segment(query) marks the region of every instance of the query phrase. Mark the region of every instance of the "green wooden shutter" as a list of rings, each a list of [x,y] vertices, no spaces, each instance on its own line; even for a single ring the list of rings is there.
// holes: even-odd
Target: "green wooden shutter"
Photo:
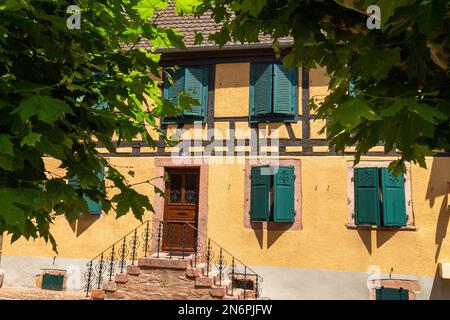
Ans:
[[[294,115],[298,98],[297,87],[298,69],[287,69],[281,64],[274,64],[273,68],[274,76],[274,86],[273,103],[274,107],[273,112],[279,114]]]
[[[88,210],[90,214],[100,214],[102,210],[101,203],[100,201],[96,201],[92,200],[84,194],[83,198],[86,202],[88,206]],[[99,173],[97,173],[97,177],[99,180],[99,186],[96,188],[100,191],[104,191],[104,168],[102,165]]]
[[[83,199],[86,203],[87,204],[89,213],[94,214],[100,214],[102,210],[101,203],[100,201],[95,201],[90,199],[87,195],[83,193],[82,197]],[[99,180],[99,186],[96,188],[101,191],[104,191],[104,167],[102,166],[100,171],[97,175],[97,176]],[[80,184],[79,180],[77,176],[68,179],[68,184],[75,189],[80,189]]]
[[[80,188],[80,184],[79,180],[77,176],[75,176],[68,179],[68,186],[69,184],[72,188],[76,189],[79,189]]]
[[[281,222],[294,222],[295,211],[294,208],[294,166],[280,166],[274,177],[274,205],[273,220]]]
[[[354,81],[350,80],[349,84],[349,88],[348,92],[349,96],[354,97],[356,97],[356,94]]]
[[[401,175],[396,178],[393,175],[387,168],[381,168],[381,177],[382,197],[383,225],[388,226],[406,226],[406,211],[405,200],[404,177],[405,176]]]
[[[250,98],[250,115],[260,115],[272,113],[272,86],[273,82],[272,75],[272,64],[262,63],[251,64],[251,75]]]
[[[386,288],[382,287],[376,289],[376,300],[409,300],[409,290],[408,290],[401,288],[398,289],[394,288]]]
[[[264,221],[268,220],[269,214],[270,179],[271,175],[261,175],[261,167],[251,167],[251,194],[250,217],[252,221]]]
[[[197,116],[205,116],[207,108],[208,88],[208,74],[209,66],[195,66],[193,67],[185,67],[185,90],[191,98],[198,100],[199,105],[192,106],[191,111],[184,110],[183,113],[184,115]]]
[[[170,83],[167,77],[164,78],[164,98],[170,101],[174,105],[178,105],[178,96],[184,89],[185,76],[184,78],[185,71],[184,68],[180,68],[176,70],[168,70],[167,73],[171,76],[173,83]]]
[[[361,224],[380,225],[380,213],[378,168],[355,168],[354,173],[355,199],[355,204],[356,224]]]

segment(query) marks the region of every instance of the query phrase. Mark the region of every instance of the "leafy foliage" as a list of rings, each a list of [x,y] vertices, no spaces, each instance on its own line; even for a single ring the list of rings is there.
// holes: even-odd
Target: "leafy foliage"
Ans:
[[[50,226],[57,215],[66,215],[70,222],[80,217],[80,213],[88,213],[87,204],[82,200],[83,193],[93,200],[101,201],[104,211],[115,210],[118,217],[130,211],[140,220],[145,211],[154,211],[147,197],[136,192],[123,174],[98,154],[96,148],[99,142],[113,154],[116,150],[113,135],[129,143],[140,134],[151,147],[156,145],[147,130],[154,130],[161,135],[155,118],[173,113],[184,106],[174,106],[160,97],[159,68],[159,56],[154,50],[161,47],[183,47],[182,36],[172,29],[160,28],[156,23],[158,16],[155,10],[167,7],[167,0],[103,0],[99,1],[81,0],[70,1],[60,0],[0,1],[0,231],[12,234],[12,239],[42,237],[56,248],[56,243],[50,232]],[[107,168],[106,177],[118,191],[113,198],[94,188],[99,183],[97,175],[102,165]],[[69,30],[65,24],[69,15],[65,12],[70,4],[81,7],[81,29]],[[44,156],[52,157],[60,161],[60,168],[65,169],[66,175],[60,176],[44,165]],[[76,190],[67,185],[67,179],[76,175],[80,181],[80,189]],[[189,10],[196,1],[176,1],[181,11]],[[148,41],[153,50],[147,51],[135,47],[141,41]],[[169,142],[163,135],[163,141]]]
[[[222,22],[222,28],[208,38],[221,46],[230,41],[250,42],[257,40],[259,35],[270,36],[273,40],[273,47],[277,54],[282,55],[284,64],[289,67],[303,65],[309,68],[323,66],[331,76],[329,94],[322,105],[315,105],[311,99],[311,107],[317,110],[318,117],[328,120],[326,129],[330,144],[340,153],[347,147],[356,145],[355,163],[359,162],[360,156],[379,143],[384,144],[386,152],[397,150],[402,156],[390,166],[397,174],[405,170],[404,161],[414,161],[425,167],[425,156],[433,154],[433,150],[450,149],[450,86],[449,71],[450,49],[450,3],[445,0],[357,0],[353,1],[343,0],[310,1],[288,0],[205,0],[195,14],[211,14],[216,22]],[[373,3],[381,7],[381,30],[367,28],[368,15],[365,10]],[[294,42],[292,50],[283,52],[280,48],[279,40],[288,37],[292,38]],[[350,86],[354,93],[349,95]]]

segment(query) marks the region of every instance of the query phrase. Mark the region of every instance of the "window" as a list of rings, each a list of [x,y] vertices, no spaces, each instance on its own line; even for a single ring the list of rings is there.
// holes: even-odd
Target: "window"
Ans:
[[[409,300],[409,290],[408,290],[401,288],[398,289],[394,288],[386,288],[382,287],[376,289],[376,300]]]
[[[249,122],[256,122],[279,121],[297,121],[298,107],[298,69],[287,69],[280,63],[252,63],[250,70],[250,115]]]
[[[282,166],[278,167],[260,166],[255,166],[251,168],[251,173],[250,177],[251,181],[250,210],[250,221],[294,222],[295,213],[294,206],[294,182],[295,178],[293,166]]]
[[[186,110],[183,110],[182,114],[176,117],[164,118],[162,122],[165,123],[184,123],[198,121],[205,122],[207,114],[208,94],[209,66],[192,66],[190,67],[183,67],[173,71],[168,71],[172,79],[172,84],[165,76],[164,83],[164,90],[163,95],[165,99],[169,100],[172,104],[177,105],[179,101],[179,95],[181,92],[185,92],[192,98],[198,100],[199,105],[193,105],[190,111]]]
[[[83,198],[86,203],[88,207],[88,210],[90,214],[100,214],[102,210],[101,203],[100,201],[95,201],[91,199],[85,194],[83,194]],[[99,178],[100,184],[98,188],[97,186],[97,190],[102,191],[104,191],[104,167],[102,166],[101,171],[97,174],[98,180]],[[68,180],[68,184],[71,186],[75,189],[80,189],[80,184],[79,179],[76,175]]]
[[[372,225],[392,227],[398,227],[405,226],[407,221],[407,216],[405,202],[405,183],[403,174],[396,178],[393,175],[387,168],[368,167],[364,168],[354,168],[355,212],[356,218],[355,220],[357,225]]]

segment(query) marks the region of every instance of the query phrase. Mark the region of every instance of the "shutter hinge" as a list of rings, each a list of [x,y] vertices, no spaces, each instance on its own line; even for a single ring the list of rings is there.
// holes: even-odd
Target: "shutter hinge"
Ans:
[[[355,179],[353,178],[355,177],[351,177],[351,182],[354,182]]]
[[[350,202],[350,198],[348,198],[347,203],[349,205],[351,201]]]
[[[408,205],[410,208],[411,204],[411,200],[408,201]]]

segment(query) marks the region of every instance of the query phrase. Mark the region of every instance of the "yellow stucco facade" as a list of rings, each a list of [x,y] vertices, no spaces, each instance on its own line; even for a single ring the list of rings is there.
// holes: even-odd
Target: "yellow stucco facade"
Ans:
[[[411,164],[411,183],[415,230],[372,230],[348,228],[347,204],[351,191],[347,187],[347,163],[352,160],[352,156],[318,155],[283,155],[288,159],[299,159],[301,164],[301,176],[296,181],[296,187],[301,187],[301,230],[279,231],[244,228],[243,221],[245,194],[245,163],[234,161],[224,164],[208,163],[207,229],[208,235],[247,264],[252,265],[365,272],[370,265],[377,265],[383,273],[393,269],[396,273],[435,276],[439,261],[450,261],[450,238],[448,230],[448,204],[450,173],[450,157],[429,157],[426,161],[428,168],[424,169]],[[8,235],[3,242],[3,255],[91,259],[141,223],[130,214],[116,220],[114,211],[107,215],[82,217],[76,225],[70,225],[64,216],[56,217],[51,230],[58,244],[58,255],[41,240],[29,241],[21,239],[10,245]],[[249,117],[249,63],[224,63],[215,66],[214,118],[231,117]],[[135,178],[129,177],[130,183],[142,181],[155,177],[155,156],[133,156],[129,155],[119,157],[109,156],[110,163],[125,173],[130,170],[135,171]],[[327,79],[322,70],[315,70],[310,73],[310,96],[318,99],[327,93]],[[259,123],[259,136],[275,136],[280,139],[290,139],[286,123]],[[235,123],[236,139],[250,139],[250,124],[245,119]],[[228,139],[230,124],[225,121],[215,121],[214,128],[222,133],[222,139],[216,135],[217,140]],[[310,121],[311,140],[320,140],[326,138],[316,133],[323,127],[324,121]],[[197,134],[191,124],[184,127],[191,138],[197,136],[205,140],[208,124],[203,124]],[[135,188],[153,201],[155,197],[152,186],[143,183]],[[302,118],[291,124],[296,139],[302,139]],[[326,144],[312,147],[312,152],[329,152]],[[303,146],[286,146],[286,152],[302,152]],[[57,164],[53,159],[45,159],[50,170],[56,170]],[[369,156],[371,161],[396,159],[392,157]],[[176,132],[177,125],[168,125],[168,136]],[[302,110],[301,100],[302,92],[300,79],[299,92],[299,115]],[[152,219],[152,213],[146,213],[144,220]],[[115,191],[107,188],[110,196]],[[165,148],[169,153],[174,148]]]
[[[370,265],[378,265],[383,271],[394,267],[395,273],[425,275],[435,275],[437,261],[450,261],[450,240],[447,236],[448,181],[450,181],[450,158],[427,158],[428,170],[415,166],[411,168],[413,210],[415,230],[355,230],[347,228],[347,201],[349,194],[346,184],[347,174],[346,166],[351,157],[319,157],[288,157],[301,160],[301,181],[295,181],[301,185],[301,231],[250,230],[243,227],[244,201],[244,164],[209,164],[208,169],[208,194],[207,231],[209,236],[249,264],[258,265],[358,271],[365,272]],[[92,258],[141,223],[130,214],[116,220],[112,211],[109,215],[83,217],[75,228],[68,223],[64,217],[58,217],[52,227],[52,231],[58,243],[58,255],[53,252],[50,245],[45,245],[41,240],[31,241],[20,240],[11,245],[6,237],[3,250],[4,256],[37,256],[75,258]],[[134,158],[110,158],[114,165],[136,172],[134,180],[143,180],[153,177],[153,158],[149,157]],[[136,189],[154,199],[153,188],[148,185],[141,185]],[[390,158],[370,158],[370,160],[385,160]],[[151,218],[150,212],[145,218]]]

